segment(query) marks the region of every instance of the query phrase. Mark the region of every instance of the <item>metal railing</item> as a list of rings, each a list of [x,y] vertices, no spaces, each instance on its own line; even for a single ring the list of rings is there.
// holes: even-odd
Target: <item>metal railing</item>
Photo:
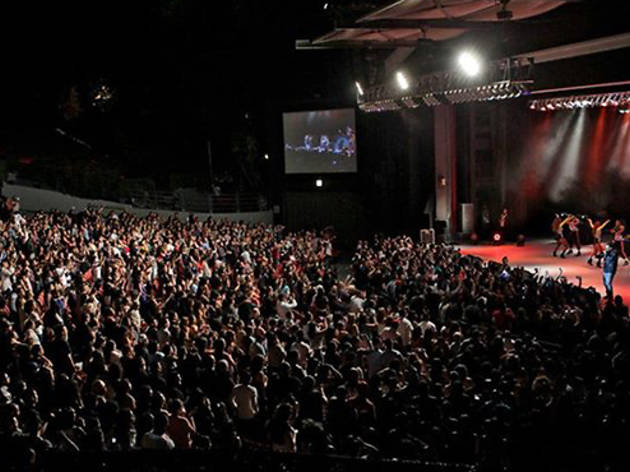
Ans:
[[[243,212],[250,212],[266,210],[267,208],[267,204],[266,199],[260,195],[252,193],[233,193],[235,194],[215,195],[211,195],[212,211],[218,213]]]
[[[216,213],[231,213],[263,211],[268,209],[267,202],[265,198],[259,194],[253,193],[234,193],[215,195],[198,192],[184,191],[168,192],[167,191],[130,191],[128,195],[130,201],[134,206],[141,208],[162,209],[191,212]]]

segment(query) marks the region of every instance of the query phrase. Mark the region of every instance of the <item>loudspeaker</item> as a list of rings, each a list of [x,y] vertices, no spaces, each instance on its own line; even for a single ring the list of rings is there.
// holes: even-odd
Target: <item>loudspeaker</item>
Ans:
[[[475,223],[474,204],[470,203],[460,203],[460,217],[461,233],[468,234],[474,232],[475,228]]]
[[[447,221],[443,220],[435,220],[434,224],[435,230],[436,235],[442,235],[445,233],[447,226]]]
[[[421,229],[420,232],[420,242],[424,244],[431,244],[435,243],[435,233],[434,229],[430,228],[432,229]]]
[[[450,242],[450,234],[447,233],[448,225],[447,221],[443,220],[435,220],[434,224],[435,232],[435,240],[439,242]]]

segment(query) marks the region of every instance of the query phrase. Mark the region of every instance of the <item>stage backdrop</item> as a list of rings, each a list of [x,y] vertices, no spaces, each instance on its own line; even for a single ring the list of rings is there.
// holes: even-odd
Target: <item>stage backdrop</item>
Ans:
[[[613,216],[630,217],[630,114],[621,114],[614,108],[605,108],[543,112],[526,109],[526,102],[510,105],[508,129],[507,190],[514,198],[523,199],[527,209],[527,219],[532,219],[557,210],[574,211],[590,214],[607,213]]]

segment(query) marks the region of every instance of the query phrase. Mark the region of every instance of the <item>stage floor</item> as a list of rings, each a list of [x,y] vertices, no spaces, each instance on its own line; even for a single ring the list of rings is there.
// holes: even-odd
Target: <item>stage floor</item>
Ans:
[[[591,253],[591,246],[582,247],[582,257],[568,256],[564,259],[552,256],[552,252],[556,242],[552,240],[529,240],[524,247],[517,247],[512,243],[501,245],[459,245],[462,253],[475,255],[485,259],[500,261],[506,255],[510,264],[514,266],[521,266],[530,271],[537,267],[543,275],[547,270],[553,278],[559,275],[559,267],[562,267],[563,274],[571,283],[578,283],[576,276],[580,275],[583,279],[583,287],[594,286],[601,294],[605,293],[602,281],[602,271],[595,266],[588,265],[586,261]],[[615,294],[621,295],[626,302],[630,301],[630,265],[625,267],[620,259],[614,283]]]

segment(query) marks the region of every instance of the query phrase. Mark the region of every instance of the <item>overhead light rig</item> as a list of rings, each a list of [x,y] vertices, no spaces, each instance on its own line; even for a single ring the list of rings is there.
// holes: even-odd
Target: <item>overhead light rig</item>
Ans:
[[[484,65],[482,73],[472,77],[464,71],[449,71],[415,76],[404,75],[400,70],[396,74],[397,79],[387,83],[361,89],[362,93],[357,93],[358,108],[366,112],[381,112],[426,106],[431,107],[443,104],[457,104],[471,102],[482,102],[508,99],[528,95],[532,84],[533,61],[525,58],[518,59],[505,59]],[[405,77],[407,87],[400,87],[400,76]]]
[[[531,110],[540,111],[569,110],[587,108],[606,107],[616,107],[620,113],[626,113],[630,104],[630,90],[623,92],[612,92],[595,94],[577,95],[531,100],[529,106]]]

